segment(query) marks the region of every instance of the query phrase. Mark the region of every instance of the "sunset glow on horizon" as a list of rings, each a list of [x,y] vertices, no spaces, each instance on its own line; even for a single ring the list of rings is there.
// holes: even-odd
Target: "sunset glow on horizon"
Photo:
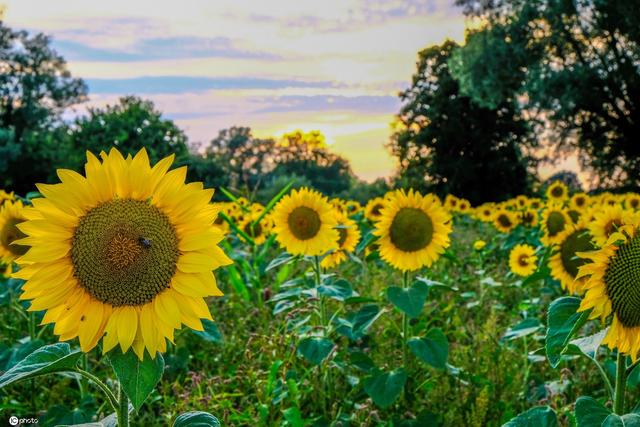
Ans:
[[[419,50],[449,38],[461,42],[464,36],[465,20],[460,9],[453,6],[451,0],[331,0],[320,3],[308,1],[223,1],[209,2],[193,0],[181,2],[135,1],[89,2],[78,0],[51,2],[43,0],[6,0],[5,20],[11,27],[52,35],[54,48],[64,56],[73,75],[85,79],[89,87],[90,102],[78,106],[74,114],[80,114],[88,107],[115,103],[120,96],[134,94],[152,100],[165,117],[172,119],[185,131],[192,143],[206,143],[215,137],[219,130],[233,126],[249,126],[258,137],[278,136],[294,129],[323,131],[333,151],[349,159],[356,174],[367,181],[393,174],[394,162],[385,147],[391,133],[391,124],[400,107],[399,92],[410,86]]]

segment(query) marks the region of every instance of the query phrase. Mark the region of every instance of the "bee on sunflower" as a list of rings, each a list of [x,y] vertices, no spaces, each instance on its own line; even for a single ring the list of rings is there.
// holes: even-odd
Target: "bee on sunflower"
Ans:
[[[518,224],[518,219],[517,214],[511,211],[505,209],[501,209],[495,213],[493,217],[493,224],[497,230],[503,233],[508,233],[515,228]]]
[[[584,221],[580,221],[576,224],[571,224],[557,236],[557,240],[554,246],[554,252],[549,261],[549,267],[551,271],[551,276],[560,282],[562,287],[570,293],[581,293],[584,280],[577,278],[579,268],[585,264],[587,260],[578,256],[577,254],[594,250],[595,247],[592,241],[592,237]]]
[[[381,197],[377,197],[370,200],[365,207],[365,217],[372,222],[378,221],[381,217],[381,211],[385,204],[385,198]]]
[[[514,246],[509,255],[509,266],[512,273],[524,277],[529,276],[535,272],[537,268],[537,257],[535,254],[535,250],[532,246],[525,244],[519,244]]]
[[[272,213],[274,224],[273,230],[279,243],[291,254],[317,256],[336,248],[340,233],[335,228],[337,223],[335,210],[326,197],[315,191],[307,188],[292,191],[281,199],[275,207]]]
[[[166,339],[173,341],[174,331],[184,326],[203,331],[202,319],[212,319],[204,297],[221,295],[212,271],[232,262],[217,245],[225,235],[213,224],[219,209],[209,203],[214,190],[204,189],[202,183],[185,184],[186,166],[169,171],[174,155],[170,156],[151,166],[145,149],[125,158],[114,148],[108,154],[102,152],[99,158],[87,152],[86,177],[65,168],[57,171],[61,184],[37,184],[38,189],[44,197],[32,199],[33,209],[27,213],[27,220],[17,226],[27,236],[16,242],[30,248],[16,261],[22,268],[13,276],[25,280],[20,298],[31,302],[30,311],[46,311],[42,324],[54,323],[54,332],[63,342],[78,337],[82,351],[89,352],[101,340],[104,354],[119,345],[123,353],[131,348],[142,361],[146,349],[151,357],[166,350]]]
[[[347,259],[347,253],[354,251],[360,239],[361,235],[360,231],[356,222],[351,219],[344,213],[339,213],[336,215],[337,221],[337,229],[339,236],[337,243],[337,248],[332,252],[325,256],[320,263],[321,268],[331,268],[337,266]]]
[[[404,271],[411,271],[432,265],[450,244],[449,236],[452,230],[451,217],[435,197],[431,195],[424,196],[413,190],[397,190],[392,198],[382,210],[381,218],[376,224],[374,235],[378,236],[379,252],[382,259],[397,269]]]
[[[8,271],[13,261],[26,253],[28,247],[17,242],[26,236],[18,226],[22,223],[27,220],[28,207],[25,207],[21,201],[6,201],[0,208],[0,264],[4,264],[8,266]]]
[[[569,192],[568,188],[562,181],[556,180],[547,187],[546,194],[547,200],[551,202],[558,203],[562,203],[569,197]]]
[[[585,280],[582,287],[586,291],[581,303],[579,311],[591,310],[590,318],[599,318],[604,321],[611,316],[611,323],[603,343],[613,350],[617,348],[619,352],[630,356],[635,363],[640,347],[640,290],[637,279],[640,274],[640,222],[638,217],[626,217],[608,241],[597,251],[577,253],[581,257],[591,261],[579,267],[577,277]]]

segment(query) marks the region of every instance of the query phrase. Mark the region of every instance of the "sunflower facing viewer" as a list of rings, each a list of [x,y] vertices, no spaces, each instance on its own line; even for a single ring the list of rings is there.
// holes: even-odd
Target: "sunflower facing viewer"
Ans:
[[[336,249],[339,235],[335,227],[337,223],[335,210],[326,197],[315,191],[307,188],[301,188],[282,198],[275,207],[272,213],[274,224],[274,232],[278,241],[290,254],[315,256],[324,254],[332,249]]]
[[[512,249],[509,256],[509,262],[510,270],[515,274],[526,277],[532,274],[536,269],[537,256],[535,254],[535,250],[532,246],[525,244],[519,244]]]
[[[214,190],[204,190],[201,183],[185,184],[186,166],[169,171],[174,156],[167,157],[151,167],[145,149],[125,159],[115,148],[108,153],[101,153],[101,160],[87,152],[86,177],[70,170],[57,170],[61,183],[53,185],[38,184],[38,188],[44,197],[33,200],[34,208],[28,212],[28,220],[17,227],[29,237],[18,240],[20,244],[31,247],[17,262],[23,267],[14,276],[26,280],[21,299],[31,301],[30,311],[46,310],[42,324],[54,323],[54,332],[63,341],[78,337],[82,351],[88,352],[103,338],[103,352],[108,352],[118,344],[124,353],[131,347],[141,360],[146,349],[152,357],[166,350],[166,339],[173,341],[174,331],[183,325],[202,331],[201,319],[212,319],[204,297],[222,295],[211,270],[232,262],[217,245],[224,237],[219,228],[213,225],[218,210],[209,204]]]
[[[411,271],[432,265],[450,244],[449,235],[452,229],[451,218],[445,209],[436,198],[430,195],[424,196],[412,190],[397,190],[382,210],[380,219],[376,224],[374,235],[378,236],[379,250],[381,258],[396,268],[405,271]]]
[[[0,209],[0,264],[6,264],[10,266],[15,259],[24,254],[28,250],[27,246],[16,244],[16,241],[27,236],[17,226],[27,219],[25,215],[27,208],[24,207],[21,201],[13,202],[9,200],[4,203]]]

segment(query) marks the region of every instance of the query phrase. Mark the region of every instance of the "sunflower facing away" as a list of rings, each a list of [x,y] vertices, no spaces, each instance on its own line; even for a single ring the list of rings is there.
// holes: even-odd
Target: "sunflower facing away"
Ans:
[[[354,251],[360,239],[361,235],[360,231],[356,222],[351,219],[345,214],[337,214],[337,230],[339,234],[337,245],[337,249],[332,252],[323,258],[320,264],[322,268],[329,268],[337,266],[347,259],[347,253]]]
[[[318,256],[336,248],[340,233],[334,228],[337,224],[335,210],[326,197],[315,191],[307,188],[301,188],[282,198],[275,207],[272,213],[274,224],[273,230],[280,245],[293,255],[305,255]]]
[[[513,273],[524,277],[529,276],[537,269],[537,257],[535,254],[535,250],[532,246],[525,244],[519,244],[512,248],[509,257],[509,265],[510,269]]]
[[[25,254],[28,249],[27,246],[17,244],[15,242],[27,236],[17,226],[27,220],[25,214],[27,210],[23,205],[21,201],[12,202],[7,200],[0,209],[0,264],[10,265],[18,257]]]
[[[78,337],[82,351],[89,352],[103,336],[102,349],[105,354],[119,344],[124,353],[131,347],[141,360],[146,347],[151,357],[166,350],[166,339],[173,341],[174,331],[183,325],[202,331],[201,319],[212,319],[204,297],[222,295],[211,270],[232,262],[217,245],[224,237],[219,228],[213,225],[218,211],[210,202],[214,190],[205,190],[201,183],[185,184],[186,166],[168,171],[174,156],[167,157],[151,167],[145,149],[126,159],[113,148],[108,154],[101,153],[101,160],[87,152],[86,177],[69,170],[57,170],[61,184],[37,186],[44,198],[33,199],[34,209],[28,211],[28,220],[18,226],[27,236],[18,242],[31,247],[17,262],[23,267],[14,276],[26,280],[21,299],[31,301],[30,311],[46,310],[42,324],[55,323],[54,332],[63,341]]]
[[[640,350],[640,288],[637,281],[640,276],[640,224],[636,218],[630,218],[630,223],[625,222],[615,234],[615,242],[604,246],[596,251],[577,254],[592,261],[592,262],[579,267],[578,278],[585,278],[584,288],[586,292],[580,307],[580,311],[591,310],[590,318],[600,317],[603,321],[612,314],[611,325],[603,342],[611,349],[617,348],[620,352],[631,356],[634,363]]]
[[[378,236],[379,252],[382,259],[396,268],[405,271],[416,270],[425,266],[430,267],[450,244],[449,236],[452,230],[451,217],[437,199],[431,195],[424,196],[412,190],[408,192],[397,190],[382,211],[382,217],[376,224],[374,235]]]

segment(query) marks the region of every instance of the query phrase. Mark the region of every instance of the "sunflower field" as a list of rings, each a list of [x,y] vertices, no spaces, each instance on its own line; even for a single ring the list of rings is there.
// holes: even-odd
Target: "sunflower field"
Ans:
[[[520,196],[506,201],[473,207],[467,200],[397,189],[364,205],[352,200],[330,199],[311,188],[286,186],[265,205],[220,187],[213,203],[214,190],[186,180],[186,167],[173,167],[173,155],[152,165],[145,149],[126,157],[114,148],[109,153],[88,154],[84,171],[58,170],[59,184],[37,184],[37,191],[22,195],[0,191],[0,258],[2,265],[0,296],[0,415],[10,424],[109,426],[580,426],[640,426],[640,286],[640,194],[572,193],[562,181],[553,181],[535,197]]]

